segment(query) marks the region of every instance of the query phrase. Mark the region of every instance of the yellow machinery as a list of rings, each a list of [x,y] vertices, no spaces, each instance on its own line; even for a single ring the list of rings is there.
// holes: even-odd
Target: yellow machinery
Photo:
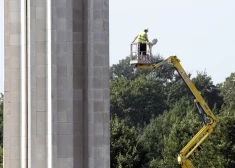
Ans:
[[[135,68],[146,69],[155,69],[167,62],[170,62],[177,71],[187,85],[190,90],[193,94],[195,98],[195,103],[198,109],[204,125],[201,129],[188,143],[180,152],[178,156],[178,162],[181,166],[183,168],[195,168],[189,159],[189,157],[205,139],[213,132],[218,121],[215,117],[211,110],[203,98],[200,93],[192,82],[189,77],[184,70],[180,63],[180,60],[175,56],[171,56],[166,59],[160,62],[155,64],[150,64],[148,61],[146,64],[137,60],[135,63],[130,63],[135,65],[137,67]]]

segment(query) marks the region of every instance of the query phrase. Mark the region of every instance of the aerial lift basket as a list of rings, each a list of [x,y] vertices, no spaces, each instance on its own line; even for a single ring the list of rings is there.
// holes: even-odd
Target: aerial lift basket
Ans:
[[[156,39],[155,38],[152,42],[148,42],[143,45],[146,45],[146,51],[141,51],[140,48],[140,43],[131,43],[130,46],[130,64],[134,65],[137,64],[151,64],[151,60],[150,59],[152,56],[152,46],[156,44],[158,40]]]

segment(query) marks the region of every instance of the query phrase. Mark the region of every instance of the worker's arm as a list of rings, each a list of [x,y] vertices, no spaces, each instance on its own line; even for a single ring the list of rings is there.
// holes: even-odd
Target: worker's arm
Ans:
[[[145,34],[146,41],[149,42],[148,37],[148,36],[149,35]]]
[[[138,34],[134,39],[132,43],[134,43],[138,36]]]

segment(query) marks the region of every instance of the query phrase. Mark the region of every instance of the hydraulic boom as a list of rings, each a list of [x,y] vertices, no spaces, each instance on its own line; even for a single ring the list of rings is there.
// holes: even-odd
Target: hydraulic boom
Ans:
[[[154,64],[136,64],[136,67],[142,69],[155,69],[159,67],[167,62],[170,62],[174,67],[182,78],[194,96],[195,98],[195,103],[198,109],[199,109],[199,113],[202,119],[204,125],[201,129],[188,143],[180,152],[178,156],[178,164],[180,164],[182,168],[195,168],[189,159],[189,157],[205,139],[213,132],[218,121],[215,117],[211,110],[203,98],[200,93],[192,82],[189,77],[184,70],[180,63],[180,60],[175,56],[171,56],[166,59],[158,63]]]

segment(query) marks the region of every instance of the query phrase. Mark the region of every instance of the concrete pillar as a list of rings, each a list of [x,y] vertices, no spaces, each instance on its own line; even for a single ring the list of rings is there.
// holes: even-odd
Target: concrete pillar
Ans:
[[[110,144],[109,121],[109,9],[108,0],[5,0],[5,64],[4,119],[4,168],[106,168],[110,167]]]

